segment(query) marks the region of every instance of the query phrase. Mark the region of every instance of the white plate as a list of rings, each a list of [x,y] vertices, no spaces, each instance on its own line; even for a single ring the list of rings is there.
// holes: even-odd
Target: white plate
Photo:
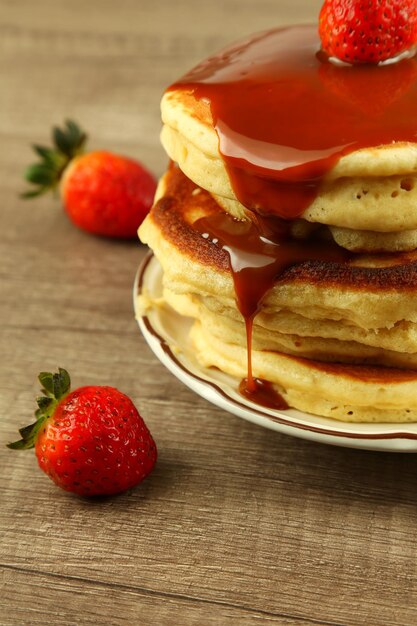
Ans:
[[[264,427],[286,434],[323,443],[347,447],[399,452],[417,452],[417,424],[350,424],[312,415],[296,410],[278,411],[261,407],[242,397],[238,392],[238,380],[215,369],[202,368],[193,357],[193,350],[189,342],[188,335],[192,320],[178,314],[166,305],[149,309],[144,316],[136,311],[139,326],[147,343],[158,358],[177,378],[195,392],[210,402],[235,415]],[[134,283],[134,300],[136,308],[136,296],[145,290],[155,298],[162,294],[162,269],[155,257],[150,252],[139,268]]]

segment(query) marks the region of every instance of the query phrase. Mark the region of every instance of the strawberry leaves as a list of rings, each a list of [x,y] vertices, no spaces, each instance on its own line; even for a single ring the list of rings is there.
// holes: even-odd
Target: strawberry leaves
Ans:
[[[36,398],[38,408],[35,412],[36,421],[29,425],[20,429],[19,431],[21,439],[9,444],[8,447],[17,450],[21,450],[34,447],[38,433],[46,420],[54,414],[58,402],[64,398],[70,392],[70,377],[67,371],[63,368],[59,368],[58,373],[40,372],[38,379],[42,386],[42,391],[44,395]]]
[[[70,377],[67,371],[60,367],[58,373],[53,374],[48,372],[41,372],[38,378],[42,386],[42,392],[47,396],[46,400],[49,398],[53,398],[58,401],[70,391]]]
[[[71,160],[77,156],[83,153],[87,137],[86,133],[72,120],[66,120],[64,127],[62,128],[55,126],[52,133],[53,139],[53,147],[51,148],[35,144],[32,147],[36,154],[40,157],[40,161],[28,167],[25,172],[24,176],[27,181],[37,187],[21,194],[23,198],[30,198],[38,196],[46,192],[51,189],[53,190],[57,187],[65,169]]]
[[[85,143],[87,139],[87,135],[80,128],[76,123],[71,120],[66,120],[65,127],[63,130],[56,126],[53,130],[53,136],[55,145],[58,150],[69,158],[73,158],[82,151]]]

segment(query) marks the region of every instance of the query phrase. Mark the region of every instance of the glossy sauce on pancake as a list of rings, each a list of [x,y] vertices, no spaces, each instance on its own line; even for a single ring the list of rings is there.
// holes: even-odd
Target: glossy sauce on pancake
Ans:
[[[353,254],[340,247],[331,240],[325,242],[320,240],[298,240],[291,237],[288,222],[274,217],[259,217],[255,220],[238,221],[227,213],[217,212],[201,218],[193,224],[193,228],[201,233],[202,237],[227,252],[235,289],[237,306],[245,321],[247,338],[247,378],[240,388],[241,393],[263,405],[279,409],[288,408],[279,396],[274,395],[272,387],[268,386],[267,382],[253,379],[251,351],[253,322],[262,305],[263,299],[278,277],[290,266],[304,262],[316,260],[337,263],[344,263],[350,260]]]
[[[356,265],[356,260],[361,257],[338,246],[331,240],[308,240],[289,238],[289,223],[274,217],[242,222],[225,213],[208,192],[199,188],[172,162],[164,178],[164,191],[152,209],[152,220],[163,235],[164,240],[170,241],[189,258],[220,273],[228,271],[233,279],[237,307],[245,319],[247,328],[248,364],[246,379],[240,386],[240,392],[249,399],[259,404],[281,410],[286,408],[285,401],[274,391],[274,387],[251,376],[251,333],[253,321],[271,287],[278,283],[299,285],[301,289],[308,284],[322,284],[332,289],[372,293],[391,291],[400,291],[414,296],[417,285],[417,261],[415,255],[405,254],[385,254],[383,266]],[[248,374],[252,380],[247,383]]]
[[[323,178],[342,156],[365,147],[388,145],[394,142],[417,142],[417,59],[413,57],[382,65],[341,66],[333,64],[321,52],[316,26],[296,26],[264,32],[247,39],[204,61],[172,86],[172,90],[189,92],[198,100],[208,101],[219,140],[219,147],[237,198],[245,206],[260,213],[273,213],[289,219],[299,216],[315,197]]]

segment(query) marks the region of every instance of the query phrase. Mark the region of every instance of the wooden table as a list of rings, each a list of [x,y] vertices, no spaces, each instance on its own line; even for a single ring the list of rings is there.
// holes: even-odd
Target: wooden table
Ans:
[[[205,3],[189,0],[149,2],[134,0],[37,0],[0,0],[1,326],[0,534],[2,578],[0,626],[36,626],[257,625],[417,625],[416,568],[417,456],[376,453],[327,447],[283,436],[257,427],[215,408],[180,384],[153,356],[140,335],[133,316],[131,292],[134,274],[146,250],[137,243],[121,243],[89,236],[72,226],[52,196],[30,203],[20,199],[22,169],[32,158],[28,144],[47,141],[50,125],[71,116],[90,130],[92,147],[102,147],[140,158],[159,176],[167,163],[159,142],[159,99],[164,87],[203,56],[240,35],[275,24],[316,19],[321,0],[215,0]],[[160,457],[155,471],[141,486],[116,498],[91,502],[60,491],[37,469],[34,453],[13,453],[4,446],[33,415],[38,372],[61,365],[71,370],[74,384],[111,384],[128,393],[139,407],[157,441]]]

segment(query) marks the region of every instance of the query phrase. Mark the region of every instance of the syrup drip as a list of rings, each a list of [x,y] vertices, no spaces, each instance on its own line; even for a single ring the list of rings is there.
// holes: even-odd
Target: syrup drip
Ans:
[[[281,395],[277,393],[270,382],[260,379],[253,379],[254,384],[253,388],[249,386],[248,379],[243,379],[239,386],[239,392],[246,398],[255,403],[265,407],[277,410],[285,410],[289,408],[287,403]]]
[[[278,278],[290,266],[311,260],[341,263],[347,263],[352,257],[352,253],[336,245],[333,241],[301,240],[292,238],[289,232],[289,223],[276,217],[259,217],[255,220],[239,221],[226,213],[220,212],[199,219],[193,225],[193,229],[200,233],[205,241],[209,241],[227,252],[235,290],[237,306],[245,321],[247,341],[247,377],[244,385],[245,395],[253,400],[259,396],[259,403],[265,405],[267,389],[272,403],[272,387],[267,387],[266,382],[255,379],[252,372],[252,339],[253,321],[260,310],[265,297]],[[277,396],[274,406],[284,404],[284,400]]]

